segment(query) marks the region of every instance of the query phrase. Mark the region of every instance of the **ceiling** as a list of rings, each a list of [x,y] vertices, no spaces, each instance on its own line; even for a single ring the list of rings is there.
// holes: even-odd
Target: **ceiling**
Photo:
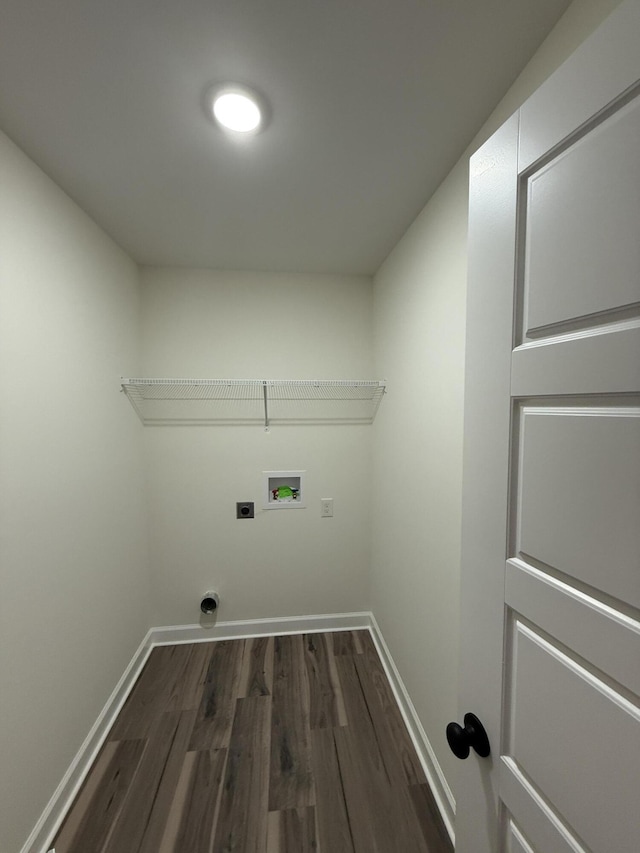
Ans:
[[[2,0],[0,27],[0,127],[140,264],[229,269],[372,274],[430,197],[567,5],[566,0],[55,0]],[[208,85],[229,80],[258,86],[270,103],[272,115],[268,129],[239,143],[212,124],[201,103]]]

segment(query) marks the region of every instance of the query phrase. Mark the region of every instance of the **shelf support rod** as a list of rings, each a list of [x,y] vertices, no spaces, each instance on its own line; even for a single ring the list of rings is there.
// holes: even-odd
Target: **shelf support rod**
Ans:
[[[266,380],[263,380],[263,387],[264,409],[264,427],[265,431],[269,431],[268,403],[267,390],[267,384]]]

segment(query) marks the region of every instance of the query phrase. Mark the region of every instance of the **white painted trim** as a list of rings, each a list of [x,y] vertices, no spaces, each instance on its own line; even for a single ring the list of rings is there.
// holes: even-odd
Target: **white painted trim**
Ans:
[[[150,632],[152,646],[211,641],[227,639],[235,639],[303,633],[328,632],[332,631],[366,629],[370,628],[372,616],[370,612],[357,612],[353,613],[314,615],[222,622],[206,627],[198,624],[169,626],[152,628]]]
[[[30,835],[19,853],[49,853],[51,843],[134,684],[152,649],[156,646],[291,634],[363,629],[369,630],[403,718],[450,837],[454,843],[455,800],[374,616],[370,611],[349,613],[316,615],[222,622],[207,628],[200,625],[179,625],[151,628],[146,635]]]
[[[51,849],[51,843],[83,782],[140,673],[151,651],[150,630],[142,641],[99,715],[21,850],[20,853],[48,853]]]
[[[399,708],[426,776],[435,800],[452,842],[455,846],[455,832],[454,828],[456,804],[455,799],[402,679],[384,639],[374,615],[370,614],[371,622],[370,631]]]

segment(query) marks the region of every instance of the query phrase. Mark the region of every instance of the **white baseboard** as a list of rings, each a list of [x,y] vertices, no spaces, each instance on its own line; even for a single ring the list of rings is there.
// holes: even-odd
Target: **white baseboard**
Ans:
[[[106,737],[141,671],[151,650],[150,633],[148,632],[133,656],[130,662],[79,750],[21,850],[20,853],[47,853],[51,848],[51,843],[67,811],[73,802]]]
[[[202,642],[225,639],[237,639],[264,636],[346,630],[368,629],[371,625],[371,612],[355,612],[353,613],[314,615],[259,619],[217,623],[210,627],[204,627],[198,624],[170,626],[153,628],[150,632],[152,645],[164,645],[184,643]]]
[[[404,720],[449,834],[454,842],[455,800],[378,626],[372,612],[299,616],[215,623],[211,628],[200,625],[180,625],[151,628],[143,640],[22,849],[19,853],[49,853],[53,839],[144,665],[153,646],[302,633],[365,629],[370,631]]]
[[[370,614],[371,624],[370,631],[402,715],[430,786],[433,795],[453,844],[455,844],[455,799],[405,686],[384,639],[374,615]]]

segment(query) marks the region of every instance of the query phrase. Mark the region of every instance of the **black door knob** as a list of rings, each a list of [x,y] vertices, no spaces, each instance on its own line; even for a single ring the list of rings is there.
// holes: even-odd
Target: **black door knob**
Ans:
[[[490,753],[490,744],[485,730],[482,724],[474,714],[468,712],[464,717],[464,728],[455,722],[448,723],[446,730],[446,735],[448,743],[453,753],[460,759],[466,759],[469,755],[471,747],[482,757],[487,757]]]

